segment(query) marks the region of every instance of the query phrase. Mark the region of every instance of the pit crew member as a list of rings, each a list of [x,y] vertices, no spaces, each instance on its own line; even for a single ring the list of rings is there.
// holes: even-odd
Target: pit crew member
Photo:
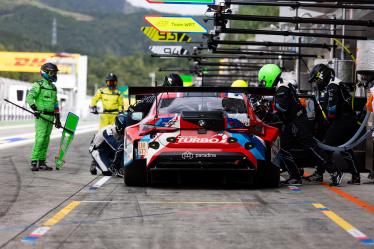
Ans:
[[[336,78],[334,70],[323,64],[319,64],[314,66],[310,73],[309,83],[316,84],[319,92],[326,91],[326,99],[322,102],[325,104],[324,108],[327,113],[327,118],[329,122],[329,127],[326,132],[323,142],[324,143],[331,146],[338,146],[346,142],[356,133],[358,126],[352,106],[352,97],[346,88],[342,85],[340,80]],[[352,175],[352,177],[348,184],[360,184],[360,175],[355,164],[355,162],[352,149],[346,152],[342,152],[345,160],[349,166],[349,170]],[[314,173],[310,177],[306,178],[313,181],[322,182],[323,180],[323,174],[325,170],[323,165],[319,165]],[[329,158],[332,158],[333,152],[326,152]],[[340,176],[343,173],[339,172]]]
[[[302,185],[302,177],[298,167],[290,151],[295,144],[305,149],[305,151],[311,153],[323,167],[329,169],[332,174],[332,181],[331,185],[338,185],[340,175],[332,172],[332,163],[326,159],[327,157],[321,149],[320,150],[313,138],[312,132],[308,127],[308,120],[305,109],[301,104],[297,95],[295,87],[290,83],[284,83],[281,77],[282,71],[276,64],[267,64],[261,68],[258,74],[258,79],[261,85],[269,88],[272,87],[276,87],[275,103],[275,107],[280,114],[281,119],[283,123],[280,135],[280,154],[281,162],[288,172],[291,177],[282,183],[286,185]]]
[[[117,114],[123,111],[123,99],[118,89],[117,90],[118,79],[116,75],[110,72],[106,78],[106,87],[100,88],[92,99],[90,108],[92,113],[98,114],[97,106],[97,102],[101,100],[103,108],[103,112],[100,116],[100,124],[99,128],[105,127],[109,125],[113,125]]]
[[[97,167],[101,170],[103,175],[109,176],[115,173],[119,173],[122,165],[123,159],[123,138],[124,130],[126,126],[126,117],[124,114],[120,114],[115,117],[115,124],[103,128],[98,131],[90,144],[89,151],[93,159],[90,169],[91,175],[97,175]]]

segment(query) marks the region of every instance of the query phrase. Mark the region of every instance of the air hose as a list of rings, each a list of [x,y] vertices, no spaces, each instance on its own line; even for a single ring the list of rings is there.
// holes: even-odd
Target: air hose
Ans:
[[[355,147],[359,145],[361,143],[374,132],[374,126],[372,127],[371,127],[369,131],[368,131],[361,137],[353,143],[349,145],[343,146],[345,147],[338,146],[336,147],[327,145],[317,140],[316,140],[319,147],[324,150],[335,152],[342,152],[350,150]]]
[[[320,141],[316,139],[315,139],[319,147],[325,150],[335,152],[341,152],[350,150],[355,147],[361,143],[374,132],[374,126],[373,126],[363,135],[359,138],[358,139],[359,136],[362,132],[365,127],[366,123],[367,123],[371,113],[369,112],[368,111],[361,125],[357,131],[351,139],[345,143],[339,146],[331,146],[324,144]]]
[[[359,136],[362,132],[370,117],[370,112],[367,112],[364,119],[361,124],[359,128],[352,138],[342,145],[341,145],[338,147],[343,147],[348,145],[355,141]]]

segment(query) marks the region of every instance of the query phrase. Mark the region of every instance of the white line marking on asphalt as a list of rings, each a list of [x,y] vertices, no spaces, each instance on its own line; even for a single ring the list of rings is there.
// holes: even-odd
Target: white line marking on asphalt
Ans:
[[[110,176],[105,176],[99,180],[94,184],[93,183],[92,187],[89,188],[95,190],[96,190],[96,189],[101,187],[104,184],[112,177]]]
[[[20,125],[4,126],[0,126],[0,130],[7,130],[12,129],[23,128],[32,127],[36,125],[33,123],[29,124]]]
[[[17,135],[10,137],[1,137],[0,140],[0,150],[17,147],[20,146],[34,143],[34,139],[35,133],[30,133],[26,134],[23,134]],[[97,125],[89,125],[87,126],[83,126],[77,129],[78,130],[75,132],[75,136],[76,135],[82,134],[98,130],[97,129]],[[4,139],[9,139],[12,138],[26,138],[19,141],[3,143],[1,141]],[[55,130],[51,135],[51,139],[56,139],[61,137],[63,133],[57,133],[59,132]]]
[[[29,236],[37,237],[41,237],[42,236],[46,233],[47,233],[50,228],[50,227],[43,226],[41,227],[40,227],[33,231]]]
[[[255,201],[251,202],[229,201],[139,201],[140,204],[187,204],[198,205],[202,204],[211,205],[233,204],[244,205],[250,204],[254,204],[259,203]],[[93,201],[79,201],[82,203],[131,203],[131,201],[111,201],[113,200],[107,201],[97,201],[91,200]]]

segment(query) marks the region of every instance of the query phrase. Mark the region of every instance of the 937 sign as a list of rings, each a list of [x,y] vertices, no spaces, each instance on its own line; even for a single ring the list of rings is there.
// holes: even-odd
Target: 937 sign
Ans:
[[[172,33],[158,32],[159,37],[159,41],[175,41],[177,38],[177,33]]]
[[[186,34],[182,33],[174,33],[164,32],[160,32],[153,27],[142,27],[141,30],[144,34],[152,40],[156,42],[191,42],[191,38]]]

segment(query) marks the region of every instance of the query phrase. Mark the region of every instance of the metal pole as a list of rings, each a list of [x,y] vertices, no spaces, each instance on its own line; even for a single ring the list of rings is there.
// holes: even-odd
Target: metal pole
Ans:
[[[291,2],[251,2],[231,1],[226,1],[226,5],[230,6],[231,5],[237,5],[258,6],[258,5],[265,6],[269,6],[288,7],[293,8],[302,7],[300,8],[306,7],[327,8],[332,8],[336,9],[340,8],[353,9],[374,9],[374,6],[366,5],[356,5],[352,5],[345,3],[333,3],[329,4],[323,3],[302,3],[297,1]]]
[[[331,50],[330,51],[330,59],[332,60],[335,56],[335,48],[336,44],[333,38],[331,38],[330,41],[331,45],[333,46]],[[336,27],[333,23],[330,27],[331,35],[334,36],[336,35]],[[333,19],[334,19],[337,17],[334,15]]]
[[[329,24],[342,25],[359,26],[374,27],[374,22],[371,20],[344,20],[333,18],[335,19],[312,18],[291,17],[279,16],[270,16],[248,15],[244,15],[224,14],[220,14],[221,20],[229,20],[248,21],[271,22],[282,22],[298,24],[302,23],[313,24]]]
[[[296,79],[298,87],[299,90],[300,88],[300,84],[301,74],[300,69],[301,71],[301,48],[299,45],[297,48],[296,46],[296,51],[297,55],[298,55],[296,60],[295,71],[297,79]],[[298,18],[299,12],[299,7],[295,8],[295,12],[296,18]],[[299,35],[297,38],[297,43],[300,44],[301,42],[301,38]],[[295,28],[296,31],[300,30],[299,29],[299,25],[300,24],[296,23]]]
[[[331,45],[330,44],[320,43],[308,43],[304,44],[289,42],[272,42],[264,41],[266,42],[250,41],[245,41],[229,40],[225,40],[221,41],[221,40],[211,42],[214,44],[218,44],[237,45],[255,45],[255,46],[259,45],[269,47],[275,46],[276,47],[300,47],[317,48],[321,48],[330,49]]]
[[[226,28],[222,28],[222,30],[218,33],[223,33],[244,34],[259,34],[270,35],[291,36],[302,36],[311,37],[332,38],[344,39],[361,40],[367,40],[368,38],[364,36],[352,36],[348,35],[344,36],[340,35],[334,35],[323,33],[311,33],[303,32],[281,31],[264,30],[254,29],[242,29],[232,28],[228,29]]]
[[[341,49],[341,55],[340,57],[343,61],[345,58],[344,48],[345,46],[345,39],[342,39],[342,43],[343,47]],[[344,8],[342,9],[343,13],[343,20],[346,20],[346,9]],[[342,27],[342,35],[344,36],[346,32],[346,27],[344,24]]]
[[[34,115],[35,116],[36,114],[36,113],[29,110],[13,102],[8,100],[9,99],[5,99],[3,100],[25,111],[29,113]],[[39,115],[39,117],[36,117],[38,119],[39,118],[51,124],[55,125],[56,124],[52,121],[47,119],[42,116],[41,115],[43,114]],[[63,127],[60,127],[64,130],[71,133],[73,133],[75,132],[67,128]]]
[[[266,52],[250,51],[234,49],[223,49],[221,50],[213,50],[213,53],[216,54],[233,54],[250,55],[254,55],[275,56],[279,56],[298,57],[304,57],[315,58],[319,57],[318,55],[314,54],[302,54],[298,55],[297,53],[290,53],[284,52],[286,53],[272,52]]]

